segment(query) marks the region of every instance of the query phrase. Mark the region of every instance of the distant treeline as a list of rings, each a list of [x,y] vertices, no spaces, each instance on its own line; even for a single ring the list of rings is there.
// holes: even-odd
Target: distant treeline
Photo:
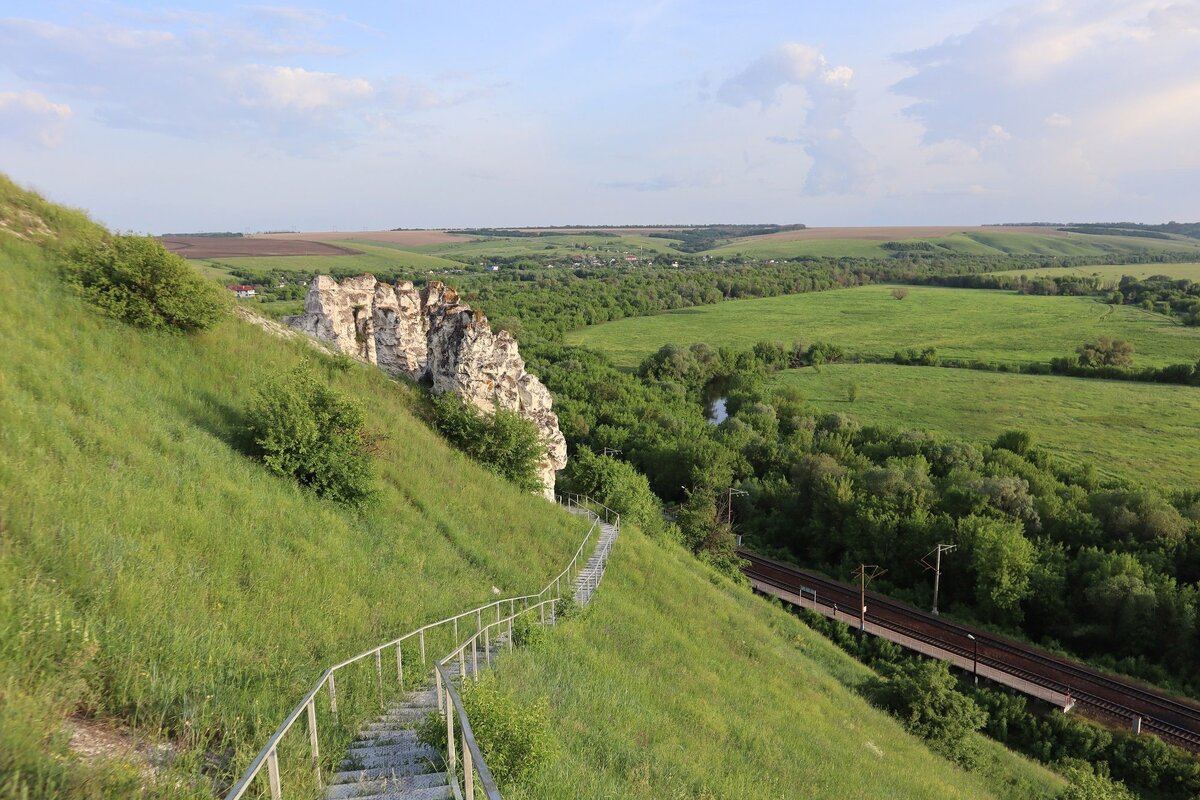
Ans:
[[[793,224],[789,225],[719,225],[692,227],[677,231],[649,233],[649,237],[670,239],[680,241],[676,248],[684,252],[695,253],[710,249],[727,240],[738,238],[764,235],[788,231],[806,229],[804,224]]]
[[[522,238],[532,238],[558,236],[565,235],[562,231],[557,230],[551,231],[533,231],[513,229],[478,228],[446,230],[449,234],[469,235],[487,237]],[[608,237],[617,237],[618,234],[608,231],[593,229],[572,229],[569,234]]]
[[[191,233],[171,233],[161,234],[159,238],[168,237],[193,237],[197,238],[201,237],[214,238],[239,238],[243,237],[243,233],[227,232],[193,232]]]
[[[1151,236],[1155,238],[1170,238],[1164,234],[1173,234],[1200,239],[1200,222],[1188,223],[1181,223],[1173,221],[1163,224],[1149,224],[1118,222],[1108,223],[1073,223],[1068,227],[1062,228],[1073,232],[1099,234],[1113,234],[1129,236]]]

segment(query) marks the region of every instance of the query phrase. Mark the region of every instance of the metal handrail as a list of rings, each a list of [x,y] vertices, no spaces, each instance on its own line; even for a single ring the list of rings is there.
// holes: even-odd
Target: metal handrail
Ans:
[[[502,800],[500,792],[480,751],[460,696],[454,688],[450,678],[440,663],[434,666],[439,685],[444,688],[447,725],[447,741],[449,756],[447,767],[450,775],[455,775],[456,767],[453,762],[454,756],[453,717],[447,712],[452,705],[458,719],[461,732],[465,791],[465,797],[474,800],[474,776],[477,771],[485,794],[488,800]],[[439,708],[443,701],[443,693],[438,691]]]
[[[459,635],[458,622],[473,615],[476,619],[476,634],[466,641],[476,640],[483,626],[482,613],[495,607],[497,620],[500,620],[502,605],[509,604],[511,619],[520,615],[515,612],[518,601],[527,609],[531,600],[537,600],[535,607],[544,606],[543,596],[555,589],[554,603],[561,597],[561,581],[577,569],[580,556],[600,524],[601,516],[580,502],[595,502],[578,495],[565,495],[567,509],[578,507],[592,516],[592,524],[580,545],[565,569],[549,581],[545,588],[536,595],[524,595],[501,599],[424,626],[344,660],[326,669],[313,687],[291,711],[225,796],[225,800],[241,800],[266,765],[272,800],[282,800],[282,787],[278,761],[278,746],[303,713],[307,712],[312,767],[320,781],[321,775],[315,699],[322,689],[328,688],[331,713],[337,718],[337,698],[335,674],[338,670],[371,656],[375,657],[377,678],[382,692],[382,651],[390,647],[396,647],[397,681],[403,686],[403,643],[417,636],[423,668],[427,666],[425,633],[453,623],[457,643]],[[614,514],[619,528],[619,515],[603,505],[605,522]]]

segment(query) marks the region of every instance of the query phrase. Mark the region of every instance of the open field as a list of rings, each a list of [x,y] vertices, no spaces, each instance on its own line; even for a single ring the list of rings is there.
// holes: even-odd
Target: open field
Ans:
[[[1122,277],[1127,275],[1142,278],[1154,275],[1165,275],[1170,277],[1200,281],[1200,263],[1151,263],[1141,264],[1040,269],[1036,270],[1010,270],[993,273],[999,275],[1054,276],[1078,275],[1083,276],[1099,276],[1115,283]]]
[[[1065,235],[1051,229],[1035,233],[1020,229],[998,228],[952,230],[940,235],[902,237],[891,240],[905,242],[925,242],[947,255],[1003,255],[1097,257],[1126,253],[1189,252],[1200,254],[1200,243],[1189,240],[1160,240],[1135,237]],[[737,240],[709,251],[713,255],[740,255],[757,258],[785,258],[801,256],[834,256],[887,257],[892,253],[881,246],[887,239],[868,238],[864,235],[837,238],[830,236],[801,236],[809,231],[803,230]],[[915,229],[863,229],[901,234],[914,230],[933,235],[944,229],[933,228]],[[813,229],[833,231],[845,229]]]
[[[1127,339],[1136,347],[1135,366],[1156,366],[1200,360],[1200,329],[1184,327],[1163,316],[1132,307],[1106,305],[1089,298],[1029,296],[1009,292],[909,286],[909,296],[900,302],[890,297],[890,287],[877,285],[823,292],[727,302],[617,321],[572,331],[566,340],[607,352],[619,366],[632,368],[664,344],[704,343],[745,349],[763,340],[783,343],[825,341],[840,345],[852,356],[891,357],[897,349],[935,347],[942,358],[1018,363],[1047,362],[1050,358],[1073,353],[1080,344],[1103,335]]]
[[[930,759],[893,719],[843,689],[863,682],[872,673],[793,617],[725,581],[709,580],[704,567],[679,548],[650,541],[634,528],[626,528],[614,549],[604,582],[585,616],[553,630],[544,646],[503,657],[496,677],[502,687],[527,703],[547,694],[556,722],[558,753],[522,787],[504,794],[514,800],[556,797],[695,798],[963,798],[987,796],[1015,800],[1053,796],[1063,783],[1044,768],[979,737],[983,767],[971,774]]]
[[[355,250],[315,241],[299,240],[274,240],[246,237],[168,236],[159,238],[165,248],[189,259],[247,257],[344,256],[357,254]]]
[[[673,247],[673,240],[636,234],[616,236],[603,236],[583,234],[565,234],[561,235],[530,237],[480,237],[472,239],[459,238],[458,242],[422,246],[414,249],[418,252],[441,255],[462,260],[477,260],[495,256],[550,255],[564,259],[584,254],[583,248],[588,248],[587,254],[615,258],[623,254],[644,251],[649,254],[660,253],[680,255]]]
[[[1069,235],[1052,227],[1026,226],[999,227],[995,226],[969,226],[880,226],[838,227],[813,227],[770,234],[752,238],[761,241],[784,241],[843,240],[894,241],[941,238],[957,233],[985,233],[1008,232],[1064,237]]]
[[[338,241],[342,247],[353,248],[358,252],[353,257],[334,259],[318,255],[272,256],[193,260],[193,265],[211,277],[225,276],[232,277],[232,270],[246,270],[263,275],[273,271],[306,273],[310,272],[365,273],[383,273],[401,271],[436,271],[462,269],[464,265],[460,262],[400,249],[384,245],[345,241]]]
[[[256,234],[249,238],[273,241],[299,240],[320,242],[348,240],[349,239],[390,244],[402,247],[408,247],[468,241],[474,237],[447,233],[443,230],[430,229],[424,230],[379,231],[339,231],[278,233]]]
[[[779,372],[771,382],[799,388],[808,400],[823,411],[849,414],[865,424],[883,424],[901,428],[929,430],[979,443],[990,443],[1003,431],[1016,428],[1028,431],[1063,457],[1078,463],[1094,464],[1102,474],[1126,477],[1167,487],[1193,486],[1200,482],[1200,462],[1193,455],[1200,451],[1200,390],[1191,387],[1046,376],[1037,376],[930,367],[912,367],[884,364],[824,365],[819,373],[811,369]],[[858,398],[852,403],[847,400],[847,389],[851,384],[858,386]]]

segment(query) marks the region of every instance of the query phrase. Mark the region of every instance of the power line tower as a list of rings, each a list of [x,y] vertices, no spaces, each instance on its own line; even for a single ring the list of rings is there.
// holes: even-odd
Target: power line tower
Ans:
[[[957,545],[949,544],[938,544],[935,549],[920,559],[920,562],[926,570],[934,570],[935,575],[933,595],[932,612],[933,615],[938,615],[938,599],[941,570],[940,566],[941,562],[941,557],[944,552],[951,552],[957,549]],[[931,556],[935,556],[935,564],[930,564],[927,560]]]
[[[721,522],[722,518],[726,524],[732,527],[732,521],[733,499],[736,496],[747,496],[749,492],[729,487],[720,496],[721,500],[718,509],[717,520]]]
[[[601,454],[607,457],[613,457],[622,454],[622,450],[614,448],[604,447]]]
[[[860,579],[860,631],[865,632],[865,615],[867,610],[865,596],[866,586],[874,579],[888,572],[878,565],[873,565],[861,564],[852,574],[856,577]]]

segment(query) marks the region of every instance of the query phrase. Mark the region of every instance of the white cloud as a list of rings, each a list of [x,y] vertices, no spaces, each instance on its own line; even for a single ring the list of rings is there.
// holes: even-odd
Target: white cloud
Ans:
[[[717,87],[716,98],[725,103],[739,107],[756,104],[763,110],[792,100],[788,90],[799,91],[802,99],[796,114],[800,117],[799,133],[795,138],[773,135],[766,137],[774,143],[800,143],[812,161],[803,185],[804,194],[815,195],[857,193],[865,189],[873,170],[870,155],[852,133],[847,119],[854,106],[854,94],[850,86],[854,70],[844,65],[832,66],[817,48],[802,43],[787,43],[758,59]]]
[[[16,139],[34,141],[45,147],[55,147],[62,143],[66,121],[72,117],[72,110],[69,105],[51,102],[45,95],[31,91],[17,92],[0,92],[0,134]]]
[[[244,137],[256,147],[266,146],[293,152],[319,150],[378,134],[381,120],[396,130],[404,116],[454,104],[476,95],[461,90],[453,95],[410,78],[397,76],[367,77],[313,69],[299,61],[336,52],[316,37],[333,18],[296,9],[268,7],[253,9],[244,22],[208,14],[149,14],[141,27],[121,27],[110,23],[74,26],[24,19],[0,19],[0,63],[34,89],[65,97],[88,109],[93,118],[110,127],[143,130],[187,138],[212,135]]]
[[[957,176],[963,187],[977,181],[990,187],[1003,186],[1014,200],[1040,187],[1058,186],[1059,202],[1089,204],[1097,198],[1131,198],[1144,173],[1200,168],[1200,153],[1193,144],[1200,139],[1200,4],[1200,0],[1092,0],[1088,2],[1041,0],[1015,6],[965,32],[926,48],[897,56],[912,72],[892,86],[893,93],[913,99],[903,113],[919,124],[925,164],[948,163],[947,156],[978,151],[980,158]]]
[[[361,78],[346,78],[332,73],[311,71],[297,67],[256,65],[241,67],[231,75],[231,82],[239,87],[239,102],[245,106],[306,113],[340,109],[369,99],[376,93],[370,82]]]

